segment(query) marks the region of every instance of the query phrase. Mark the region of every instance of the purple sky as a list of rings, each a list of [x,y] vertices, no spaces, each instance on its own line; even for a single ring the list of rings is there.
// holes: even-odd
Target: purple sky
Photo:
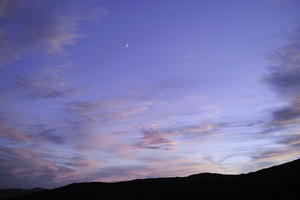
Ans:
[[[244,173],[292,160],[300,157],[300,12],[300,2],[296,0],[144,0],[0,0],[0,188],[19,187],[23,188],[38,187],[56,187],[74,182],[89,181],[116,181],[152,177],[181,176],[204,172],[229,173]]]

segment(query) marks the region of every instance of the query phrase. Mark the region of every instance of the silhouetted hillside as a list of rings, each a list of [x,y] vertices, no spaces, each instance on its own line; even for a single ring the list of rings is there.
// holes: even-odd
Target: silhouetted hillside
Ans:
[[[34,192],[42,191],[46,189],[40,188],[34,188],[32,189],[0,189],[0,199],[7,199],[9,197],[13,197],[20,196],[33,193]]]
[[[38,199],[42,200],[53,199],[128,199],[133,200],[142,199],[146,200],[161,199],[209,199],[248,200],[259,199],[263,200],[290,199],[300,199],[299,181],[300,179],[300,159],[292,162],[247,174],[237,175],[226,175],[205,173],[193,175],[186,177],[145,179],[113,183],[80,183],[68,185],[67,186],[51,190],[43,191],[27,195],[20,197],[10,198],[16,200],[34,200]]]

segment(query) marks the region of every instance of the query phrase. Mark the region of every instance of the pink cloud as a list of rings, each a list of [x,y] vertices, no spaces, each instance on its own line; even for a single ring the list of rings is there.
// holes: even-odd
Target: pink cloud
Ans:
[[[26,2],[22,0],[18,1],[2,0],[0,4],[0,19],[5,22],[0,31],[0,65],[6,64],[18,59],[32,52],[41,50],[47,53],[61,53],[65,46],[73,45],[81,38],[85,35],[81,33],[80,24],[84,21],[98,18],[109,13],[98,5],[75,0],[70,3],[65,3],[53,0],[50,4],[46,2],[42,4],[38,1],[33,0]],[[16,32],[10,25],[12,23],[20,28],[20,30]],[[78,7],[73,5],[80,5]]]
[[[151,129],[144,129],[143,131],[142,129],[143,137],[141,137],[139,142],[135,145],[137,148],[156,149],[160,149],[169,150],[173,149],[178,143],[174,141],[170,138],[170,134],[162,132],[157,131],[159,130]]]
[[[17,141],[26,142],[30,141],[30,140],[26,134],[15,128],[12,128],[10,127],[6,124],[2,122],[0,122],[0,137],[2,137],[8,139],[16,140]]]

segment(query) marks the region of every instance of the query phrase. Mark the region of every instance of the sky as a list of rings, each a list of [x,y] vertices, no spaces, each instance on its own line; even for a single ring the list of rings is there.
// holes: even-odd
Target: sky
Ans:
[[[53,188],[75,182],[96,181],[114,182],[139,178],[181,176],[205,172],[232,174],[246,173],[300,158],[300,3],[296,0],[140,0],[0,0],[0,188],[27,188],[38,187]]]

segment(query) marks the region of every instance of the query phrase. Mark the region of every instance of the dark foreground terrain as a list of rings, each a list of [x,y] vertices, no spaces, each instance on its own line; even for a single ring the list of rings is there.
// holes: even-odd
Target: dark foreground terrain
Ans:
[[[136,180],[116,183],[80,183],[68,185],[57,189],[41,191],[9,199],[28,200],[76,199],[99,199],[103,200],[120,199],[132,200],[141,199],[147,200],[164,199],[198,199],[239,200],[252,200],[256,199],[267,200],[274,200],[278,199],[287,200],[300,199],[300,159],[291,162],[248,174],[236,175],[226,175],[206,173],[198,174],[186,177],[178,178],[163,178]]]
[[[9,197],[21,196],[23,195],[30,194],[36,192],[45,190],[46,189],[38,188],[35,188],[31,189],[26,189],[28,190],[24,189],[0,189],[0,200],[5,199],[7,199]]]

